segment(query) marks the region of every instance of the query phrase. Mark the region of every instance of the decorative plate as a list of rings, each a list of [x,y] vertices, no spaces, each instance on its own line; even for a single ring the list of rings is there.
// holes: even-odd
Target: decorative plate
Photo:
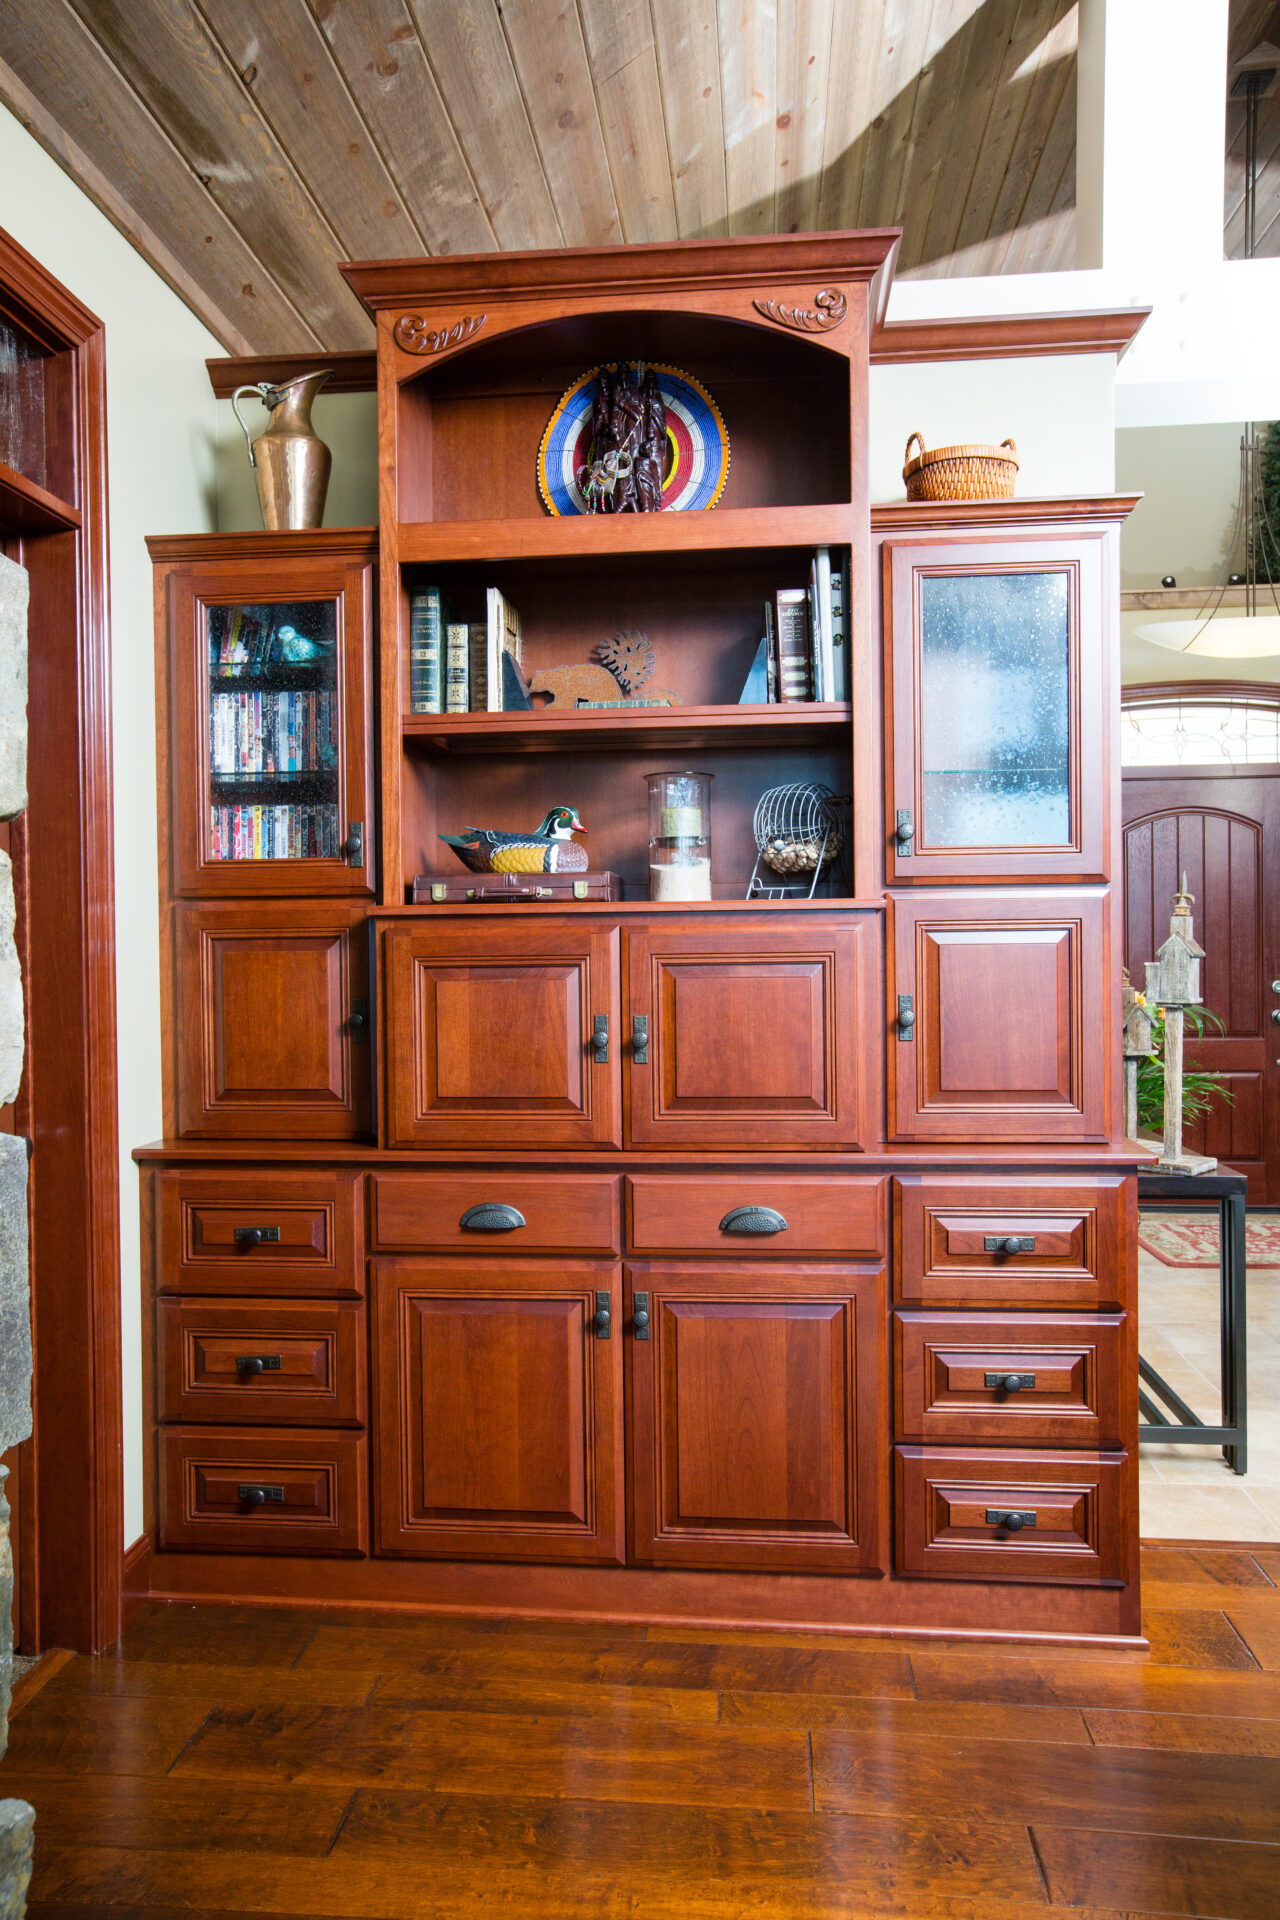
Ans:
[[[727,431],[714,400],[696,380],[676,368],[646,361],[642,368],[655,371],[667,415],[668,460],[663,482],[663,511],[709,510],[717,504],[727,481],[730,453]],[[543,436],[538,455],[538,487],[549,512],[558,516],[582,515],[588,510],[576,476],[589,464],[591,452],[591,418],[597,367],[582,375],[559,400]]]

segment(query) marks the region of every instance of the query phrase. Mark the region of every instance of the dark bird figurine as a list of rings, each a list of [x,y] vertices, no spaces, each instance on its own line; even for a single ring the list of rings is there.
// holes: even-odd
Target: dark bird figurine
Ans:
[[[574,808],[559,805],[548,812],[537,829],[526,833],[509,833],[466,828],[461,835],[440,834],[440,839],[449,845],[467,869],[479,873],[543,873],[585,871],[589,865],[586,850],[572,840],[573,832],[586,832]]]

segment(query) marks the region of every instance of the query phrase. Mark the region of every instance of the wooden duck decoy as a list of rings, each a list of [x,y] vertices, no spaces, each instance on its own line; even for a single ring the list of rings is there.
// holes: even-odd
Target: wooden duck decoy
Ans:
[[[452,849],[465,866],[476,873],[546,873],[588,870],[587,851],[572,839],[573,832],[586,832],[574,808],[559,805],[548,812],[536,830],[525,833],[506,833],[489,830],[465,829],[460,835],[442,834],[438,837]]]

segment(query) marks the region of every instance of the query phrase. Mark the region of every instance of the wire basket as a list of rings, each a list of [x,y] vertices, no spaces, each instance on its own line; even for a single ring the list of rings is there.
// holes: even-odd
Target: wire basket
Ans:
[[[753,821],[757,857],[746,897],[781,898],[793,893],[814,897],[822,872],[832,867],[844,849],[849,803],[822,784],[798,783],[767,789],[758,802]]]

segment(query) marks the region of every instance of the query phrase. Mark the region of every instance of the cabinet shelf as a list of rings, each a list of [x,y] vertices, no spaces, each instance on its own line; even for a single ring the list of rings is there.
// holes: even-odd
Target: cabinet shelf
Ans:
[[[752,745],[795,746],[838,744],[852,720],[850,702],[550,711],[408,715],[401,720],[405,747],[420,746],[441,754],[517,754],[607,750],[612,747],[695,749],[714,747],[738,748]]]
[[[848,502],[805,506],[720,509],[704,512],[470,520],[400,523],[397,532],[397,554],[402,564],[490,562],[506,559],[585,557],[848,544],[855,536],[855,510]]]

